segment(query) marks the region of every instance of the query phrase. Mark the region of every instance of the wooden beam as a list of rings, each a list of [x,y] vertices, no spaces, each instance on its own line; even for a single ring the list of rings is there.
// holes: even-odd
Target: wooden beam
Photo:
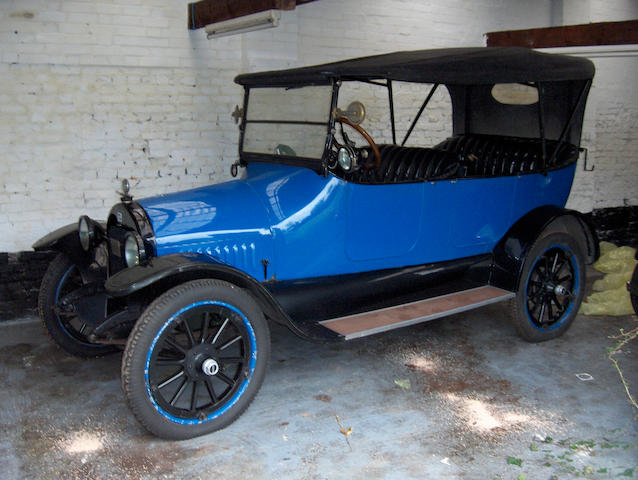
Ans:
[[[487,46],[519,46],[533,48],[588,46],[633,44],[638,44],[638,20],[630,20],[628,21],[592,23],[588,24],[518,30],[491,32],[487,33]]]
[[[188,4],[188,29],[193,30],[198,29],[210,24],[268,10],[272,9],[285,10],[294,10],[297,4],[307,3],[315,0],[243,0],[239,1],[235,0],[203,0]]]

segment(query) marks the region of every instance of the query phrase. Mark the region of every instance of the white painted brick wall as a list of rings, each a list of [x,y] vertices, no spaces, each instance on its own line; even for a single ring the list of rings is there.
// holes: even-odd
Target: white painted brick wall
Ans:
[[[596,67],[596,74],[588,101],[583,131],[582,146],[589,148],[588,165],[595,167],[593,172],[583,172],[581,158],[567,206],[585,212],[593,209],[638,204],[638,135],[634,132],[638,121],[638,89],[636,83],[638,76],[638,58],[634,49],[623,46],[612,54],[607,53],[615,47],[560,49],[556,51],[572,54],[582,54],[591,58]],[[584,22],[618,21],[638,18],[638,3],[634,0],[562,0],[563,8],[562,19],[565,24]]]
[[[206,41],[204,31],[187,31],[187,0],[79,0],[75,1],[7,0],[0,2],[0,232],[0,251],[23,251],[48,231],[76,220],[81,213],[102,219],[118,198],[115,192],[122,177],[132,178],[136,197],[203,185],[227,179],[229,166],[237,158],[237,128],[229,115],[236,103],[241,103],[242,89],[231,81],[236,73],[293,66],[397,50],[484,44],[483,34],[488,31],[551,25],[552,1],[466,0],[319,0],[283,14],[279,28]],[[636,203],[636,141],[634,133],[638,105],[634,69],[615,77],[615,66],[602,65],[607,84],[596,84],[587,113],[586,143],[591,142],[597,170],[590,174],[579,172],[574,187],[576,206],[588,208]],[[589,0],[590,21],[635,18],[635,0]],[[426,116],[429,138],[438,138],[448,126],[432,121],[445,115],[441,103]]]
[[[593,208],[599,208],[638,204],[638,135],[636,129],[638,125],[638,55],[627,58],[601,58],[595,60],[597,71],[596,88],[592,93],[592,99],[596,109],[593,128],[595,132],[595,152],[594,163],[596,170],[591,174],[594,178]]]

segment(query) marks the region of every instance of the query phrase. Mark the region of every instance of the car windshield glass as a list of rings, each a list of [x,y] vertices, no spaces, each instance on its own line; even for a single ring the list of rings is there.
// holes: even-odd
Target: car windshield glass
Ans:
[[[243,142],[243,152],[270,155],[279,155],[291,157],[300,157],[320,160],[324,151],[331,104],[332,86],[309,86],[300,88],[254,88],[250,90],[246,114],[246,121]]]

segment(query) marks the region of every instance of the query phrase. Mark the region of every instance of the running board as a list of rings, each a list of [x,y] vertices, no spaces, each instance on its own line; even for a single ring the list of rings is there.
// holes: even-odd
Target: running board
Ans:
[[[490,286],[483,286],[467,290],[378,310],[326,320],[319,323],[344,337],[348,340],[419,323],[466,311],[513,297],[516,293]]]

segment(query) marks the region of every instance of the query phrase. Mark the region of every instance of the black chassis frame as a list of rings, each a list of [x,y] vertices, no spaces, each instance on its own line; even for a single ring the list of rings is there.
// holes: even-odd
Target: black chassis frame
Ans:
[[[152,300],[174,286],[194,279],[213,278],[227,281],[249,291],[260,306],[266,317],[285,326],[303,339],[319,341],[343,339],[340,335],[320,325],[318,321],[433,297],[483,285],[492,285],[511,291],[517,290],[525,259],[535,240],[549,229],[570,233],[578,240],[589,264],[599,257],[599,245],[595,231],[587,218],[578,212],[547,205],[531,211],[513,225],[491,253],[450,261],[354,274],[288,281],[272,280],[261,282],[211,256],[195,253],[172,254],[150,258],[139,265],[108,275],[108,266],[96,264],[95,251],[107,241],[106,230],[99,224],[101,238],[96,247],[87,253],[82,250],[78,238],[77,225],[72,224],[52,232],[34,245],[34,250],[56,250],[67,254],[80,270],[87,286],[71,294],[77,313],[91,329],[88,339],[96,343],[124,344],[136,320]],[[133,202],[119,204],[113,208],[135,208]]]

